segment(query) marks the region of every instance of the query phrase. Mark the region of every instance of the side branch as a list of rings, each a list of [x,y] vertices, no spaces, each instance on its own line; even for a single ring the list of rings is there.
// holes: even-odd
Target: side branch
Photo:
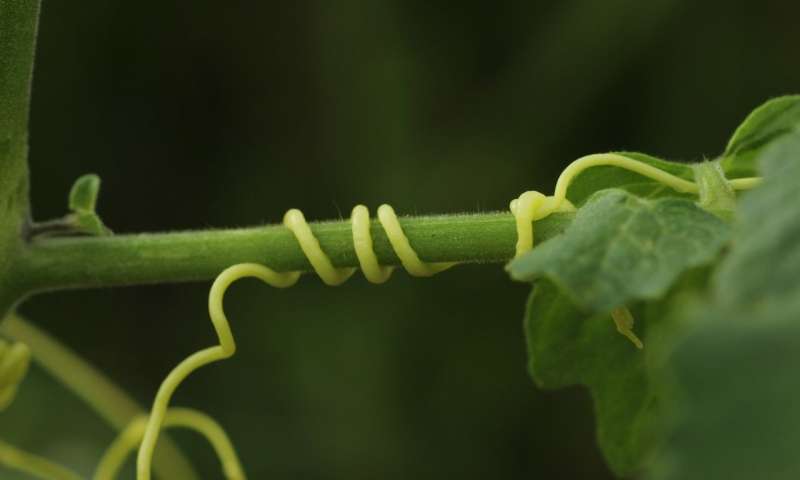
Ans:
[[[195,281],[212,279],[229,265],[245,262],[262,263],[277,271],[311,271],[311,266],[291,232],[283,226],[263,226],[243,229],[121,235],[106,237],[79,237],[40,239],[28,245],[15,259],[11,276],[20,296],[56,289],[88,288],[171,282]],[[449,215],[401,218],[400,223],[409,240],[424,262],[502,262],[512,259],[517,235],[514,217],[508,213]],[[350,220],[312,223],[311,229],[336,267],[358,267],[358,260],[354,250]],[[560,233],[573,218],[573,214],[554,214],[535,223],[537,241],[543,241]],[[371,228],[375,251],[380,264],[397,265],[398,260],[380,224],[374,222]]]

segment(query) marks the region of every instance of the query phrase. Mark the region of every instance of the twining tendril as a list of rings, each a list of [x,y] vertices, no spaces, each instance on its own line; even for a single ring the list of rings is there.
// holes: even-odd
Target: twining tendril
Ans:
[[[566,197],[568,188],[576,176],[588,168],[599,166],[614,166],[629,170],[657,181],[677,191],[685,193],[697,193],[699,189],[695,183],[681,178],[647,164],[619,154],[608,153],[584,156],[574,161],[564,169],[557,181],[553,196],[546,196],[540,192],[532,191],[525,192],[510,203],[510,210],[516,219],[518,239],[515,256],[519,257],[528,251],[533,247],[533,221],[542,219],[555,212],[562,211],[572,211],[576,209]]]
[[[209,296],[209,315],[219,340],[219,345],[207,348],[191,355],[171,371],[158,390],[150,415],[147,420],[141,445],[137,458],[137,480],[149,480],[153,453],[160,430],[165,422],[171,398],[179,385],[194,371],[203,366],[232,356],[237,348],[222,303],[225,291],[236,280],[246,277],[255,277],[274,287],[285,288],[294,285],[300,277],[300,272],[278,273],[265,266],[251,263],[243,263],[228,268],[217,277],[211,288]],[[294,235],[313,268],[325,284],[334,286],[342,284],[355,272],[355,268],[336,268],[322,249],[300,210],[292,209],[284,215],[284,224]],[[420,260],[403,232],[395,213],[387,204],[378,209],[378,217],[399,259],[410,274],[417,276],[429,276],[451,267],[453,263],[439,263],[429,264]],[[385,282],[391,273],[391,268],[380,266],[372,248],[372,241],[369,235],[369,216],[366,207],[358,206],[353,210],[352,223],[354,247],[367,280],[377,283]],[[226,477],[230,479],[244,478],[243,473],[241,477]]]
[[[164,417],[162,428],[168,428],[177,427],[195,430],[207,439],[222,462],[222,469],[226,479],[242,480],[246,478],[237,455],[228,437],[219,424],[206,414],[192,409],[182,408],[169,408]],[[112,444],[108,447],[95,472],[92,480],[114,480],[129,454],[137,448],[142,440],[148,421],[148,417],[143,415],[133,421],[120,433]]]
[[[25,376],[29,367],[31,354],[29,348],[24,343],[18,342],[12,344],[0,338],[0,411],[5,410],[11,403],[16,395],[20,383]]]
[[[145,430],[137,458],[137,479],[142,480],[150,480],[152,458],[155,446],[168,409],[171,398],[178,386],[194,371],[203,366],[232,356],[236,350],[236,344],[222,306],[222,301],[225,291],[235,280],[246,277],[255,277],[274,287],[285,288],[295,284],[299,277],[299,272],[278,273],[262,265],[247,263],[231,266],[218,276],[211,287],[208,304],[210,318],[219,340],[219,345],[207,348],[190,355],[171,371],[158,390]],[[221,458],[222,463],[227,464],[231,459]],[[231,480],[238,477],[227,477]]]
[[[555,212],[576,210],[573,204],[566,198],[568,187],[577,175],[589,168],[597,166],[614,166],[634,172],[657,181],[679,192],[688,193],[699,193],[699,188],[697,184],[674,175],[647,164],[619,154],[607,153],[590,155],[579,158],[566,167],[557,180],[554,193],[551,197],[535,191],[526,191],[510,203],[510,209],[516,220],[517,238],[515,257],[520,257],[533,248],[534,240],[533,222],[546,217]],[[630,340],[637,348],[643,348],[643,344],[633,331],[634,318],[626,307],[619,307],[611,310],[611,315],[619,332]],[[760,178],[742,178],[728,181],[732,188],[738,190],[753,188],[760,182]]]
[[[230,357],[236,352],[236,345],[222,305],[225,292],[234,281],[246,277],[255,277],[274,287],[285,288],[293,285],[299,280],[300,272],[279,273],[261,264],[244,263],[227,268],[215,279],[209,294],[209,315],[219,340],[219,345],[204,349],[191,355],[172,370],[159,388],[149,417],[129,427],[130,437],[121,438],[113,451],[112,460],[117,463],[132,440],[144,428],[143,439],[137,456],[137,480],[149,480],[153,453],[161,427],[175,424],[174,415],[175,409],[169,409],[170,400],[177,387],[195,370],[210,363]],[[534,247],[533,222],[546,217],[555,212],[574,211],[575,207],[566,197],[568,188],[573,179],[585,169],[596,166],[617,166],[653,179],[680,192],[698,193],[699,187],[694,183],[642,162],[617,154],[599,154],[582,157],[570,164],[560,175],[552,197],[533,191],[526,192],[510,203],[510,210],[515,218],[518,236],[515,256],[519,257]],[[312,267],[325,284],[335,286],[344,283],[355,273],[356,268],[336,268],[323,250],[301,211],[292,208],[285,214],[283,223],[294,235]],[[456,263],[427,263],[421,260],[407,238],[393,209],[386,204],[378,209],[377,216],[400,262],[409,274],[416,276],[430,276],[451,267]],[[360,204],[353,209],[351,217],[353,244],[360,267],[368,281],[379,284],[387,281],[394,268],[380,265],[374,250],[370,229],[369,211]],[[619,307],[610,312],[618,330],[641,349],[642,343],[633,332],[633,317],[625,307]],[[208,434],[208,418],[184,417],[182,425]],[[223,465],[239,465],[232,448],[216,448]],[[759,179],[748,178],[730,181],[731,186],[735,189],[753,188]],[[240,468],[225,472],[229,479],[244,479],[244,474]],[[225,438],[222,429],[215,431],[215,438]],[[110,459],[109,472],[117,468]]]
[[[291,230],[316,273],[326,285],[335,286],[342,284],[355,273],[356,268],[335,268],[328,257],[322,250],[317,239],[313,234],[301,211],[292,208],[284,215],[284,225]],[[413,276],[428,277],[452,267],[456,263],[428,263],[421,261],[403,231],[397,216],[391,206],[384,204],[378,208],[377,216],[395,252],[406,271]],[[362,271],[367,279],[373,283],[383,283],[388,279],[393,271],[392,267],[379,265],[374,251],[370,230],[370,219],[367,207],[360,205],[353,208],[351,216],[351,224],[354,248]]]

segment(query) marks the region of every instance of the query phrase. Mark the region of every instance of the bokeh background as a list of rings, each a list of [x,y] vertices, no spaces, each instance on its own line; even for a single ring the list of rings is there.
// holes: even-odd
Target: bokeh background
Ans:
[[[458,1],[188,2],[86,0],[81,2],[43,1],[31,123],[32,202],[39,221],[65,213],[68,187],[79,174],[96,171],[104,180],[99,212],[116,233],[251,225],[279,221],[287,207],[301,207],[312,220],[347,216],[354,203],[390,203],[405,214],[498,210],[527,188],[549,191],[559,170],[578,155],[615,149],[637,150],[672,159],[696,160],[716,155],[746,113],[769,97],[800,90],[798,2],[738,2],[671,0]],[[174,403],[209,411],[228,429],[252,478],[354,479],[359,478],[612,478],[595,445],[591,401],[581,388],[540,392],[528,380],[521,322],[528,286],[510,282],[499,265],[462,266],[430,279],[411,279],[401,272],[384,286],[372,286],[359,277],[334,290],[310,276],[290,291],[276,291],[245,280],[231,290],[226,303],[241,347],[236,358],[198,371],[177,393]],[[215,341],[204,306],[209,283],[50,294],[32,299],[20,310],[108,373],[141,402],[148,405],[164,375],[186,355]],[[0,418],[4,438],[68,464],[88,475],[114,433],[39,369],[33,369],[13,407]],[[177,431],[173,435],[207,478],[221,478],[210,448],[193,434]],[[23,478],[1,470],[2,478]]]

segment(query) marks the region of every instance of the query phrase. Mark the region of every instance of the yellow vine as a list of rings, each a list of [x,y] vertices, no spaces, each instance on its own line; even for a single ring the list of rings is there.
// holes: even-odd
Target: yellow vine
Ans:
[[[227,435],[217,422],[207,415],[198,411],[185,408],[171,408],[165,413],[162,428],[180,427],[195,430],[207,439],[222,463],[222,468],[225,478],[233,480],[242,480],[246,478],[237,455]],[[112,444],[108,448],[98,465],[92,480],[114,480],[128,455],[140,445],[148,423],[148,416],[143,415],[130,423],[126,429],[121,432]]]

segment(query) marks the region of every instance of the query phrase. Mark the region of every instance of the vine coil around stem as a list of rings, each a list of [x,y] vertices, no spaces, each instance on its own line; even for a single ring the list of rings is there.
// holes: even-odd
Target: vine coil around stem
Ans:
[[[178,365],[167,377],[157,393],[137,458],[137,480],[149,480],[152,455],[173,394],[181,382],[195,370],[207,364],[230,357],[236,352],[236,345],[223,306],[223,298],[227,289],[234,281],[246,277],[255,277],[274,287],[285,288],[292,286],[299,280],[300,272],[279,273],[261,264],[243,263],[227,268],[214,281],[209,294],[209,315],[219,340],[219,345],[196,352]],[[533,221],[543,218],[555,212],[574,211],[575,207],[565,196],[573,179],[584,170],[596,166],[614,166],[632,171],[657,181],[679,192],[698,194],[698,185],[642,162],[617,154],[596,154],[580,158],[570,164],[558,178],[554,194],[549,196],[533,191],[525,192],[510,203],[510,209],[516,220],[518,238],[515,257],[519,257],[534,247]],[[284,216],[283,224],[293,233],[312,266],[324,283],[331,286],[341,285],[355,273],[356,268],[336,268],[322,249],[300,210],[290,209]],[[412,276],[430,276],[452,267],[456,263],[428,263],[421,261],[403,232],[393,208],[385,204],[378,208],[378,219],[403,266]],[[369,231],[370,221],[367,207],[358,204],[353,210],[351,216],[353,243],[361,269],[367,279],[373,283],[383,283],[391,276],[392,267],[378,265]],[[633,332],[633,317],[624,305],[610,311],[618,331],[629,339],[640,349],[644,345]],[[730,184],[733,189],[751,188],[759,183],[757,178],[732,180]],[[231,458],[222,458],[223,465],[229,463]]]
[[[235,354],[236,344],[228,321],[223,309],[223,298],[228,288],[235,280],[253,276],[274,287],[287,289],[299,280],[300,272],[277,272],[263,265],[252,263],[240,263],[227,268],[217,276],[210,290],[208,303],[209,315],[220,344],[196,352],[178,364],[161,384],[149,415],[137,418],[124,430],[109,448],[98,466],[95,480],[110,480],[115,476],[128,452],[141,441],[137,459],[137,480],[149,480],[153,454],[161,428],[177,426],[196,430],[209,440],[221,461],[226,478],[233,480],[244,480],[245,475],[231,443],[221,427],[205,414],[194,410],[168,407],[172,397],[178,387],[192,372],[205,365],[230,357]],[[697,184],[626,156],[611,153],[585,156],[574,161],[560,174],[552,197],[532,190],[525,192],[510,203],[510,210],[515,219],[517,234],[515,258],[531,250],[534,244],[533,222],[556,212],[573,212],[576,208],[566,197],[568,187],[579,173],[594,166],[614,166],[629,170],[652,179],[680,192],[698,194],[699,188]],[[355,272],[357,268],[336,268],[320,246],[301,211],[292,208],[284,216],[283,225],[291,231],[315,272],[326,285],[336,286],[346,282]],[[428,263],[421,260],[404,233],[394,210],[388,205],[380,205],[376,215],[402,266],[411,276],[428,277],[452,267],[457,263]],[[368,208],[359,204],[352,210],[351,223],[353,246],[361,269],[367,280],[373,283],[383,283],[391,277],[394,267],[379,265],[370,233],[370,220]],[[2,359],[3,347],[0,343],[0,405],[5,397],[11,398],[27,366],[24,346],[15,346],[14,360],[7,365]],[[618,331],[640,348],[643,344],[633,332],[633,317],[624,305],[610,311]],[[733,190],[751,189],[759,183],[760,178],[744,178],[727,181]],[[23,455],[14,458],[29,458],[33,462],[41,459]]]

